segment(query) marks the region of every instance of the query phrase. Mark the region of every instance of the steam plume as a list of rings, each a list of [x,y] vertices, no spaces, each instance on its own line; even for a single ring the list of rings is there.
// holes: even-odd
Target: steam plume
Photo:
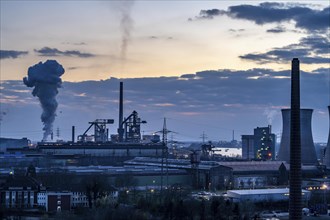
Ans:
[[[43,141],[46,141],[48,136],[52,133],[53,128],[53,124],[56,115],[56,111],[58,104],[56,100],[56,96],[58,93],[58,88],[60,88],[62,83],[61,76],[65,71],[63,67],[57,61],[53,60],[48,60],[44,63],[40,62],[33,66],[29,67],[28,72],[28,76],[23,78],[24,84],[28,87],[34,87],[32,95],[38,97],[43,111],[41,116],[41,120],[45,126],[43,128],[44,132],[43,137]]]
[[[277,111],[273,109],[267,108],[265,109],[263,114],[266,115],[267,119],[269,125],[272,125],[272,120],[273,122],[274,117],[277,113]]]
[[[120,27],[122,35],[120,53],[121,59],[123,63],[124,64],[126,60],[127,50],[128,45],[131,37],[131,31],[133,28],[133,20],[131,16],[131,9],[134,3],[134,1],[123,1],[120,6],[121,19],[120,23]]]

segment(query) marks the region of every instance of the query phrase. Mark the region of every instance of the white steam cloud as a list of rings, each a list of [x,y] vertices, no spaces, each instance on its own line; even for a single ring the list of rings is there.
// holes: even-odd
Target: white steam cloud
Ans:
[[[277,113],[277,111],[273,109],[267,108],[266,108],[263,113],[265,116],[266,114],[267,120],[269,125],[272,125],[272,122],[274,118]]]

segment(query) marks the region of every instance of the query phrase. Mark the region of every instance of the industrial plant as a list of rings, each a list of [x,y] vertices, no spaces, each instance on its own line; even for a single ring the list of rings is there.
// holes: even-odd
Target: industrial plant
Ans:
[[[47,213],[72,212],[81,208],[94,209],[104,203],[116,207],[120,204],[131,201],[141,205],[138,201],[150,200],[157,196],[164,198],[175,195],[181,201],[187,197],[203,201],[221,198],[227,204],[235,206],[243,202],[247,203],[252,201],[257,205],[254,213],[245,213],[249,218],[254,216],[267,206],[277,207],[289,210],[291,217],[302,215],[301,209],[305,206],[324,214],[327,210],[327,199],[330,195],[327,190],[330,174],[330,128],[327,145],[319,159],[316,153],[311,126],[313,109],[300,109],[299,78],[299,61],[296,57],[292,62],[292,105],[290,109],[282,109],[283,128],[278,153],[276,149],[276,137],[270,125],[255,128],[252,135],[242,135],[241,157],[216,156],[216,147],[211,143],[202,143],[196,148],[177,149],[168,145],[166,118],[162,131],[149,135],[141,135],[141,127],[148,123],[135,111],[124,117],[124,83],[120,82],[119,87],[118,126],[116,134],[109,134],[109,126],[115,125],[115,120],[109,118],[90,121],[83,134],[76,134],[75,126],[72,126],[70,141],[48,141],[46,134],[42,141],[33,146],[28,139],[11,139],[1,138],[0,171],[0,206],[5,210],[17,211],[19,209],[38,208]],[[330,119],[330,105],[328,107]],[[237,149],[237,142],[233,143]]]

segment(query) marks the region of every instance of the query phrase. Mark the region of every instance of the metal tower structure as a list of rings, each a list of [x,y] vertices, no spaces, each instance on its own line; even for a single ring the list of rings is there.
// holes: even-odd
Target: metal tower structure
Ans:
[[[200,137],[202,140],[203,145],[204,144],[206,139],[208,138],[204,131],[203,131],[202,135]]]
[[[134,111],[122,122],[122,126],[124,125],[125,142],[133,142],[137,143],[141,141],[141,124],[143,124],[148,123],[144,120],[140,120],[142,119],[138,117],[138,113],[135,111]]]
[[[170,133],[173,131],[168,130],[167,127],[166,122],[166,118],[164,118],[163,125],[163,129],[155,133],[162,133],[162,139],[163,147],[162,151],[161,168],[161,191],[162,193],[164,182],[163,178],[164,176],[164,162],[166,165],[166,189],[168,186],[168,148],[167,144],[168,140],[167,136],[169,132]]]
[[[91,122],[89,122],[90,126],[87,129],[83,134],[78,136],[79,141],[85,142],[86,141],[87,133],[94,125],[94,141],[97,142],[104,142],[108,141],[108,133],[107,124],[113,124],[115,120],[111,119],[96,119],[95,121]]]
[[[290,179],[289,202],[289,216],[290,220],[302,220],[302,191],[301,187],[302,183],[301,160],[301,141],[300,118],[300,73],[299,62],[298,58],[293,58],[292,62],[291,75],[291,106],[290,139]]]

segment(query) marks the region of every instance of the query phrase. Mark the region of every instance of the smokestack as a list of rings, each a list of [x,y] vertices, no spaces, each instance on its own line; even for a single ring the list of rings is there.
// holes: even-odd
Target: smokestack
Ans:
[[[28,87],[34,87],[32,95],[38,97],[43,111],[41,116],[41,120],[45,126],[43,128],[44,132],[43,137],[43,141],[46,141],[48,137],[53,131],[53,123],[55,119],[56,115],[56,111],[58,104],[56,98],[57,93],[58,95],[58,88],[60,88],[62,83],[61,76],[65,71],[63,67],[55,60],[48,60],[44,63],[40,62],[33,66],[29,67],[28,72],[28,76],[23,78],[24,84]]]
[[[301,186],[302,182],[301,163],[301,141],[300,118],[300,76],[299,62],[298,58],[293,58],[292,62],[291,77],[291,105],[290,140],[290,176],[289,205],[289,216],[290,220],[302,220],[302,193]]]
[[[325,154],[324,165],[326,165],[326,168],[329,169],[330,169],[330,106],[328,106],[329,116],[329,132],[327,145]]]
[[[124,129],[123,128],[123,82],[120,82],[120,86],[119,101],[119,118],[118,123],[119,121],[118,130],[119,142],[123,142]]]
[[[313,109],[300,109],[300,120],[301,142],[301,160],[302,164],[313,164],[313,165],[317,164],[317,159],[316,152],[313,140],[311,124]],[[291,109],[282,109],[282,115],[283,125],[281,141],[277,159],[285,161],[290,163],[290,137]]]
[[[72,126],[72,143],[76,142],[75,141],[75,126]]]

